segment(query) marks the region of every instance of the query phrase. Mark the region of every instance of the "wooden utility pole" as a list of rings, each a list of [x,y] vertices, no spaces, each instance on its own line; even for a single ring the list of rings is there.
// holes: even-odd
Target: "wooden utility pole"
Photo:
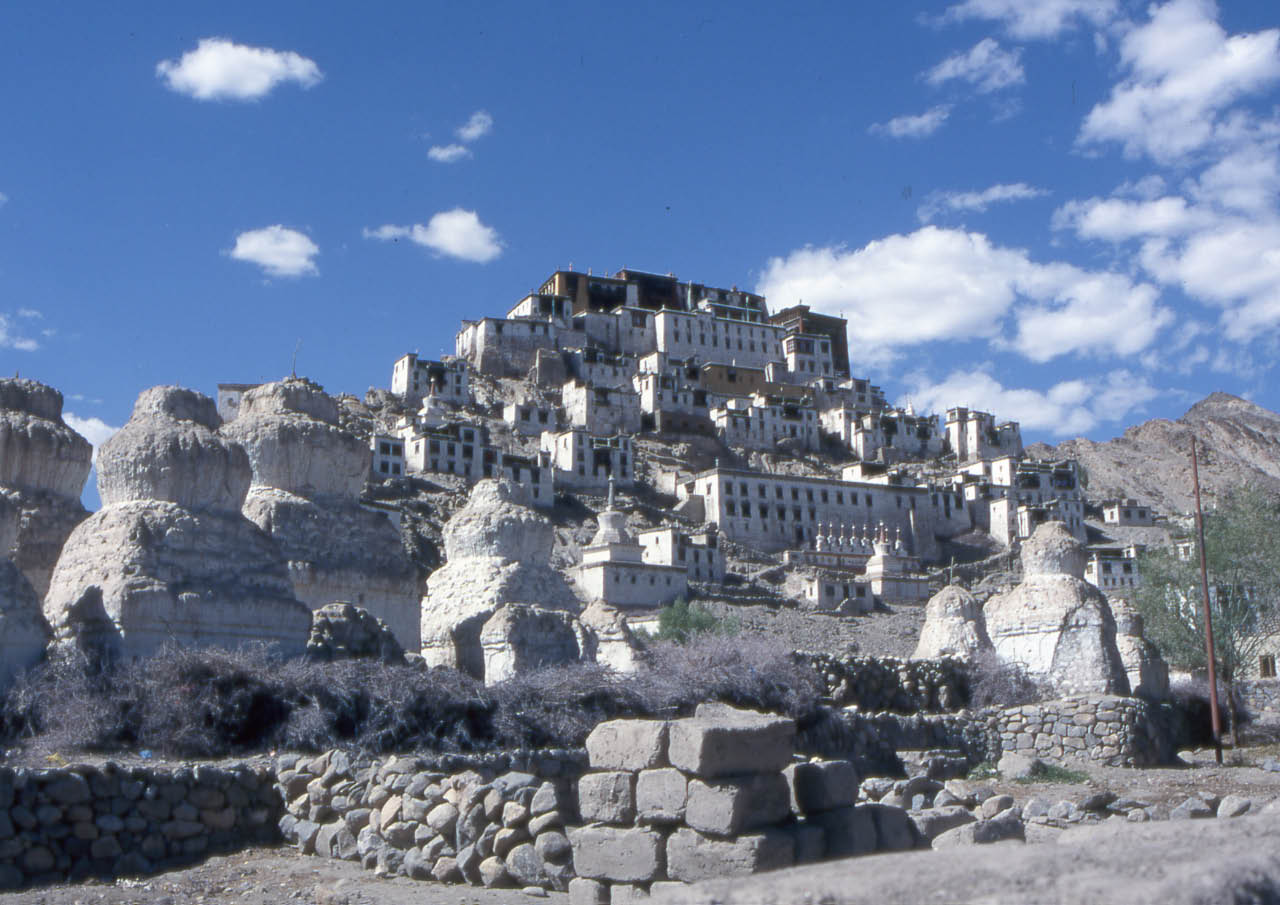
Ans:
[[[1213,636],[1209,589],[1207,574],[1207,561],[1200,488],[1198,476],[1198,458],[1195,434],[1191,438],[1191,447],[1198,542],[1208,675],[1212,732],[1214,741],[1216,762],[1222,764],[1221,720],[1218,703],[1216,673],[1216,662]]]

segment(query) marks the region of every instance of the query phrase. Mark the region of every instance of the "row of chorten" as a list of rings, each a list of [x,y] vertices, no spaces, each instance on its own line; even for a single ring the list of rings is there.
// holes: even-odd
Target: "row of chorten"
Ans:
[[[844,523],[838,524],[838,533],[834,530],[835,523],[824,524],[819,521],[814,541],[814,550],[818,552],[831,552],[870,555],[885,555],[890,553],[905,556],[907,551],[903,543],[900,526],[895,529],[891,541],[889,530],[882,520],[875,530],[865,523],[860,527],[852,525],[847,533]]]

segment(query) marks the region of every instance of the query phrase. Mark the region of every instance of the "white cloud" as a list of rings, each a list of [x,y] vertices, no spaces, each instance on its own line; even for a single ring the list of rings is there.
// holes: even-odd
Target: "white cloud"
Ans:
[[[315,62],[294,52],[242,45],[223,38],[204,38],[199,41],[196,49],[186,53],[178,60],[164,60],[157,64],[156,72],[170,90],[201,100],[255,100],[265,96],[281,83],[294,82],[308,89],[322,80],[322,73]]]
[[[471,156],[471,151],[463,145],[457,143],[441,146],[432,146],[428,151],[428,157],[434,161],[444,163],[452,163],[464,158]]]
[[[0,193],[0,206],[4,206],[9,200],[7,195],[1,192]]]
[[[985,38],[973,46],[969,51],[950,56],[925,73],[925,79],[929,84],[939,85],[951,80],[961,80],[973,85],[979,93],[989,93],[1024,82],[1025,74],[1020,62],[1021,49],[1006,51],[992,38]]]
[[[120,429],[121,427],[109,425],[101,419],[96,417],[83,418],[69,411],[64,414],[63,418],[67,425],[87,439],[93,446],[93,457],[95,464],[99,447]]]
[[[895,138],[920,138],[929,136],[938,130],[947,120],[951,109],[950,105],[938,105],[921,114],[915,115],[905,115],[893,118],[883,124],[877,123],[870,126],[868,131],[872,134],[883,135]]]
[[[957,192],[936,192],[929,195],[918,210],[917,215],[921,221],[927,223],[944,211],[973,212],[983,213],[990,205],[1038,198],[1047,195],[1048,191],[1019,182],[1006,184],[997,184],[981,191]]]
[[[309,237],[302,233],[278,224],[263,228],[242,232],[237,236],[235,246],[229,253],[232,258],[257,264],[270,276],[283,277],[296,277],[304,275],[313,275],[318,272],[313,260],[319,253],[319,248]]]
[[[978,19],[1001,22],[1011,36],[1020,39],[1050,39],[1082,22],[1101,28],[1113,20],[1117,13],[1117,0],[966,0],[948,8],[941,18],[942,23]]]
[[[1119,142],[1128,156],[1147,155],[1160,163],[1177,163],[1211,145],[1238,143],[1255,135],[1258,127],[1249,116],[1239,111],[1224,116],[1231,104],[1280,80],[1280,30],[1274,29],[1229,37],[1216,20],[1217,8],[1210,0],[1173,0],[1163,6],[1151,8],[1151,21],[1130,31],[1121,41],[1120,56],[1127,73],[1108,100],[1095,106],[1085,118],[1078,140],[1083,144]]]
[[[496,230],[483,224],[475,212],[459,208],[434,214],[426,225],[418,224],[407,226],[384,225],[375,229],[364,229],[363,237],[386,241],[407,238],[442,255],[479,263],[486,263],[497,258],[501,254],[503,245]]]
[[[1056,211],[1053,218],[1053,226],[1058,229],[1071,228],[1082,238],[1101,239],[1116,242],[1143,236],[1169,236],[1182,235],[1207,224],[1212,218],[1206,212],[1193,209],[1184,198],[1168,196],[1152,200],[1134,201],[1117,198],[1093,198],[1083,201],[1068,202]]]
[[[28,319],[43,319],[43,314],[38,310],[30,308],[19,308],[16,313],[18,317]]]
[[[469,143],[473,142],[487,134],[491,131],[494,122],[492,116],[485,111],[481,110],[472,114],[466,123],[455,131],[457,135],[463,142]]]
[[[5,348],[28,352],[35,351],[39,348],[38,342],[28,337],[20,335],[16,330],[16,326],[10,318],[4,314],[0,313],[0,349]]]
[[[918,410],[939,411],[961,405],[993,413],[999,419],[1019,422],[1024,431],[1042,431],[1057,436],[1068,436],[1088,432],[1100,424],[1120,421],[1162,394],[1145,379],[1121,368],[1099,378],[1065,380],[1043,390],[1006,387],[991,374],[989,366],[975,371],[955,371],[937,383],[920,374],[907,379],[913,403]]]
[[[981,233],[927,226],[908,235],[891,235],[853,251],[842,247],[806,248],[768,262],[757,288],[776,308],[802,302],[819,311],[848,318],[850,337],[855,338],[864,361],[880,365],[893,359],[900,349],[929,342],[985,339],[997,346],[1011,348],[1038,362],[1066,354],[1127,354],[1147,347],[1171,317],[1156,304],[1156,293],[1149,286],[1137,285],[1121,274],[1088,271],[1063,263],[1038,264],[1024,250],[997,246]],[[1017,330],[1012,340],[1004,337],[1010,314],[1017,316]]]

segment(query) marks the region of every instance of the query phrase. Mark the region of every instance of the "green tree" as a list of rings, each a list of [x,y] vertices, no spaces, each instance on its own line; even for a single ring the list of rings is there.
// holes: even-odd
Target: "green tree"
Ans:
[[[1217,674],[1226,691],[1233,740],[1238,742],[1233,683],[1247,675],[1259,654],[1274,641],[1280,622],[1280,499],[1256,487],[1242,487],[1227,494],[1203,518]],[[1145,551],[1138,561],[1143,582],[1134,599],[1144,621],[1145,633],[1173,668],[1202,671],[1207,666],[1198,550],[1193,536],[1184,538],[1183,552],[1164,549]]]

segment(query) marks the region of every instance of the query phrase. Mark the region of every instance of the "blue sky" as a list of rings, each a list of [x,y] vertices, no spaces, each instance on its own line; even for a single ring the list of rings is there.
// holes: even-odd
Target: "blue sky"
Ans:
[[[18,371],[61,388],[75,423],[96,441],[125,420],[139,390],[177,382],[213,394],[217,382],[282,377],[299,342],[298,369],[336,393],[386,385],[398,354],[451,352],[459,319],[500,313],[557,267],[646,269],[765,291],[775,307],[799,301],[849,317],[853,368],[919,409],[967,403],[1022,421],[1027,438],[1108,437],[1144,417],[1173,416],[1217,388],[1280,408],[1274,363],[1280,326],[1280,12],[1273,2],[1070,0],[964,0],[958,3],[700,4],[387,3],[341,9],[332,4],[5,4],[0,25],[0,373]]]

